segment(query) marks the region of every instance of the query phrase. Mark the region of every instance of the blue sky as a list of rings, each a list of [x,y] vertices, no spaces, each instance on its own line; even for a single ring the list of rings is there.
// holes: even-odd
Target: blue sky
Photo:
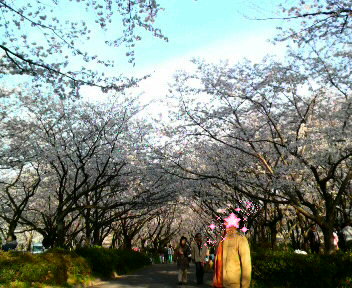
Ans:
[[[112,48],[105,45],[103,40],[121,37],[121,25],[119,17],[115,18],[107,33],[103,33],[94,22],[96,18],[95,12],[86,13],[84,6],[85,1],[78,3],[74,1],[64,0],[58,1],[58,5],[54,5],[52,0],[43,0],[49,9],[54,8],[53,16],[57,17],[62,21],[78,21],[83,20],[87,22],[89,28],[93,30],[92,39],[77,44],[84,50],[93,54],[97,53],[102,58],[116,60],[118,64],[112,73],[126,73],[131,74],[142,71],[154,70],[158,65],[183,57],[197,57],[199,53],[210,48],[214,50],[215,46],[219,47],[217,54],[221,55],[222,49],[232,45],[235,50],[250,38],[258,37],[258,42],[252,53],[261,53],[262,39],[271,38],[276,32],[275,27],[282,25],[284,21],[259,21],[246,19],[249,17],[268,17],[275,16],[278,11],[278,5],[286,0],[192,0],[162,0],[158,1],[165,10],[159,13],[155,23],[155,27],[160,27],[169,40],[168,42],[155,38],[149,32],[141,31],[142,41],[137,42],[136,51],[136,66],[134,67],[127,62],[126,51],[125,47]],[[40,43],[44,40],[41,30],[22,26],[19,34],[25,34],[35,42]],[[31,1],[27,0],[17,0],[13,6],[17,8]],[[77,56],[68,68],[78,67],[81,63],[77,62]],[[70,26],[66,27],[68,31]]]
[[[95,16],[92,12],[88,14],[82,8],[82,3],[71,2],[67,0],[58,1],[58,6],[53,5],[51,0],[43,0],[54,8],[54,16],[59,17],[62,21],[69,20],[73,21],[85,20],[94,32],[92,40],[79,44],[83,49],[106,59],[115,59],[118,65],[112,70],[103,71],[108,75],[121,74],[139,76],[152,73],[152,77],[141,84],[139,88],[135,89],[130,93],[142,93],[144,99],[160,99],[165,95],[169,82],[172,82],[172,75],[176,70],[186,68],[190,65],[189,60],[194,57],[200,57],[213,62],[228,59],[233,62],[239,61],[245,57],[257,61],[267,54],[284,54],[283,45],[275,47],[267,43],[267,39],[272,38],[277,32],[275,28],[286,23],[282,21],[259,21],[246,19],[250,17],[258,17],[262,18],[276,16],[278,11],[278,4],[288,1],[268,0],[158,0],[165,11],[161,11],[156,20],[155,25],[160,28],[169,39],[169,43],[153,37],[149,32],[141,31],[142,41],[138,42],[135,51],[136,63],[135,67],[128,63],[124,47],[114,48],[108,47],[104,44],[104,40],[121,36],[121,26],[118,17],[105,35],[94,23]],[[89,98],[104,98],[98,89],[88,88],[83,91]],[[21,31],[38,42],[42,38],[40,32],[33,33],[33,29],[29,28]],[[67,69],[76,70],[82,64],[73,57]],[[28,3],[29,0],[20,0],[15,2],[19,7],[22,3]],[[91,64],[83,64],[90,68],[98,68]]]
[[[115,55],[117,59],[122,59],[120,65],[116,67],[116,71],[122,71],[129,75],[143,75],[152,72],[152,77],[144,82],[136,89],[132,90],[132,93],[143,93],[143,100],[158,99],[163,99],[168,89],[168,83],[172,82],[172,76],[176,70],[187,68],[190,64],[189,60],[194,57],[199,57],[212,62],[228,59],[233,62],[239,61],[245,57],[257,62],[267,54],[276,54],[283,55],[285,50],[283,44],[276,47],[266,42],[277,33],[276,27],[286,23],[282,21],[260,21],[247,19],[250,17],[259,17],[263,18],[277,16],[279,1],[267,0],[223,0],[219,1],[209,0],[161,0],[160,2],[165,11],[160,12],[156,21],[156,26],[161,28],[165,35],[169,37],[169,42],[154,38],[148,33],[142,33],[142,39],[136,47],[136,66],[129,65],[124,57],[125,50],[106,52],[105,55]],[[95,98],[100,92],[96,89],[90,89],[84,92],[91,97]]]
[[[122,73],[133,74],[142,71],[154,70],[157,66],[182,57],[197,57],[200,51],[219,46],[219,56],[223,47],[231,44],[234,48],[239,47],[248,39],[258,37],[257,50],[261,49],[261,40],[271,38],[276,32],[275,27],[284,23],[283,21],[262,21],[250,20],[245,17],[268,17],[275,16],[280,2],[285,2],[285,0],[197,0],[159,0],[160,5],[166,10],[160,11],[154,25],[162,30],[169,39],[169,43],[154,37],[149,32],[141,31],[142,41],[137,42],[135,53],[136,63],[135,67],[128,63],[125,55],[127,51],[124,47],[114,48],[107,47],[104,43],[105,39],[121,36],[121,26],[117,16],[109,29],[108,33],[101,33],[94,21],[95,17],[94,13],[87,14],[82,8],[82,4],[73,3],[67,4],[67,0],[59,2],[59,8],[55,11],[66,11],[60,14],[60,18],[71,20],[85,20],[94,32],[92,41],[82,43],[82,48],[93,53],[97,53],[103,58],[116,60],[118,64],[113,73]]]
[[[140,43],[136,51],[137,67],[145,68],[175,58],[185,55],[189,55],[198,51],[231,40],[234,44],[238,46],[249,37],[258,36],[259,39],[265,36],[269,38],[275,33],[275,27],[283,21],[258,21],[246,19],[246,16],[269,17],[274,15],[278,1],[259,0],[222,0],[218,1],[210,0],[167,0],[160,2],[166,10],[159,15],[156,23],[171,40],[167,43],[150,37],[146,38]]]

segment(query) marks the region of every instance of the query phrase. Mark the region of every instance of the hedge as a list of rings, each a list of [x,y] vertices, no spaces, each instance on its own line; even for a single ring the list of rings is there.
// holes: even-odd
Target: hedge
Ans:
[[[114,272],[121,275],[151,264],[150,258],[138,252],[127,250],[122,250],[103,248],[81,248],[76,250],[77,254],[83,257],[88,261],[92,268],[92,270],[97,276],[105,278],[110,278]]]
[[[85,284],[95,277],[110,278],[114,273],[125,274],[150,264],[150,258],[138,252],[101,248],[82,248],[73,252],[57,249],[49,251],[43,254],[34,254],[19,252],[0,252],[0,287],[26,288],[31,287],[71,287],[77,284]],[[262,250],[252,251],[252,288],[304,288],[308,287],[341,288],[352,287],[352,254],[339,253],[332,255],[300,255],[285,251]]]
[[[124,274],[150,264],[149,258],[138,252],[112,249],[98,248],[81,248],[74,252],[59,249],[51,250],[42,254],[33,254],[25,252],[18,252],[14,251],[6,252],[0,252],[0,287],[22,288],[33,287],[43,288],[46,287],[73,287],[76,285],[84,286],[90,284],[94,277],[110,278],[114,272],[120,274]]]
[[[73,253],[68,252],[62,253],[51,252],[34,255],[30,253],[13,251],[9,252],[0,252],[0,287],[42,287],[59,285],[68,287],[79,283],[83,283],[89,280],[91,273],[90,267],[85,259]]]
[[[339,253],[332,255],[301,255],[290,252],[278,251],[256,251],[252,253],[252,271],[253,287],[258,288],[274,287],[279,288],[284,287],[291,288],[296,287],[303,288],[307,287],[342,288],[352,287],[352,254],[347,254]]]

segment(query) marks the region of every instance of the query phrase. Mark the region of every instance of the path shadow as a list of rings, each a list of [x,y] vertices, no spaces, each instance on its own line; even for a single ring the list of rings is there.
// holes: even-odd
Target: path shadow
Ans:
[[[188,284],[180,286],[177,283],[177,269],[176,264],[155,264],[151,266],[133,273],[133,275],[125,275],[118,279],[111,281],[105,283],[94,287],[105,288],[170,288],[174,288],[178,287],[187,288],[200,287],[198,288],[212,287],[211,282],[212,277],[212,273],[206,273],[204,279],[204,285],[197,285],[195,279],[195,267],[196,266],[192,265],[188,274]]]

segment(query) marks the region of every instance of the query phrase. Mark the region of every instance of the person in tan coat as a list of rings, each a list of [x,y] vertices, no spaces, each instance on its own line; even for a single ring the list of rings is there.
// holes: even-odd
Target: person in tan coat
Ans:
[[[213,287],[220,288],[249,288],[250,286],[252,265],[251,264],[250,250],[247,238],[238,232],[236,227],[226,227],[226,233],[223,241],[220,242],[217,250],[215,262],[215,272],[213,280]]]

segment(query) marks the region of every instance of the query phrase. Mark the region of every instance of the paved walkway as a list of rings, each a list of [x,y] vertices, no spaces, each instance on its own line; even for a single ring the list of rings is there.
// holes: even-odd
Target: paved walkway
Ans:
[[[181,286],[177,285],[177,269],[176,264],[153,264],[153,265],[129,275],[122,276],[121,278],[103,283],[93,287],[100,288],[159,288],[190,287],[211,287],[211,283],[212,273],[206,273],[204,277],[204,285],[196,285],[195,269],[195,265],[191,263],[191,267],[188,276],[188,285],[183,285]]]

